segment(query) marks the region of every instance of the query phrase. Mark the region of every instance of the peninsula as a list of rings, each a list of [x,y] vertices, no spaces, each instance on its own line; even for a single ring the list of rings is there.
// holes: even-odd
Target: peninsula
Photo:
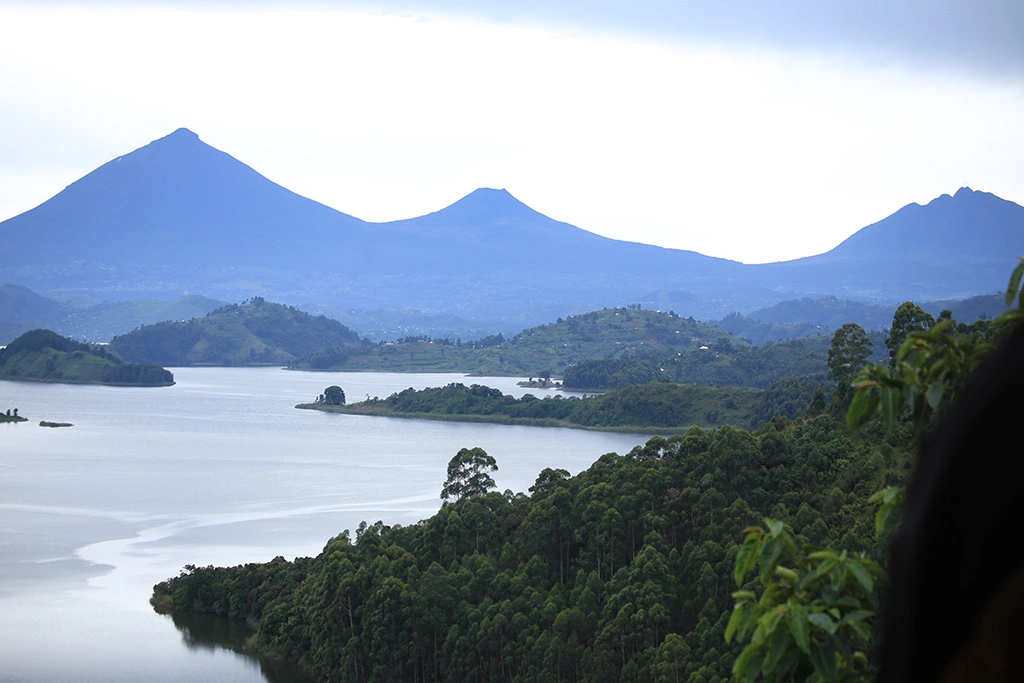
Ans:
[[[126,362],[99,346],[73,341],[46,329],[37,329],[25,333],[0,350],[0,379],[65,383],[99,384],[119,386],[169,386],[174,384],[173,374],[160,366]]]

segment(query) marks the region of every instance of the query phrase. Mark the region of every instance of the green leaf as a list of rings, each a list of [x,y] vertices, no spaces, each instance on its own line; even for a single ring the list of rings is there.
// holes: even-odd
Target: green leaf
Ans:
[[[775,595],[778,594],[778,584],[771,583],[765,588],[765,592],[761,594],[761,598],[758,602],[758,606],[763,607],[768,607],[775,604]]]
[[[873,592],[873,580],[867,569],[862,565],[855,561],[851,561],[848,565],[851,572],[859,583],[869,595]]]
[[[747,670],[749,666],[751,657],[753,656],[757,648],[753,644],[749,644],[744,649],[734,663],[732,670],[736,680],[745,680],[747,676]]]
[[[839,554],[831,550],[820,550],[808,554],[808,559],[817,560],[829,560],[834,561],[839,559]]]
[[[875,615],[875,612],[868,610],[856,610],[846,614],[843,618],[842,623],[847,624],[856,623],[864,619],[869,618]]]
[[[766,678],[779,664],[788,647],[791,635],[789,630],[783,621],[773,634],[769,647],[769,652],[762,665],[761,672]]]
[[[860,387],[855,394],[847,413],[846,421],[848,426],[851,430],[855,430],[864,425],[871,417],[875,412],[878,406],[879,398],[872,389],[874,382],[869,386]]]
[[[1005,302],[1007,306],[1011,306],[1014,299],[1020,287],[1021,281],[1024,276],[1024,259],[1013,269],[1007,288],[1007,292],[1005,296]],[[1021,302],[1022,309],[1024,307],[1024,298]]]
[[[838,680],[838,665],[835,647],[829,642],[820,642],[816,641],[810,655],[811,662],[819,676],[826,681],[834,681]]]
[[[782,551],[782,544],[777,540],[773,538],[763,545],[760,551],[758,559],[760,570],[760,576],[762,583],[767,583],[773,573]]]
[[[834,634],[838,626],[829,615],[823,612],[814,612],[809,615],[808,618],[809,623],[825,631],[830,634]]]
[[[885,387],[880,390],[880,398],[883,421],[887,428],[891,429],[895,429],[897,414],[895,389],[889,387]]]
[[[736,591],[731,594],[731,597],[736,600],[753,601],[757,596],[751,591],[740,590],[742,591]]]
[[[864,623],[860,622],[855,622],[848,625],[858,636],[860,638],[865,641],[870,640],[870,630],[866,627]]]
[[[770,534],[773,539],[777,539],[782,532],[783,532],[784,526],[783,522],[780,520],[770,520],[766,519],[765,521],[769,529]]]
[[[756,609],[749,609],[744,611],[744,615],[740,624],[737,636],[737,641],[742,641],[746,636],[748,630],[752,623],[755,622],[754,616]]]
[[[756,656],[751,658],[746,676],[746,683],[754,683],[761,669],[763,658],[764,657]]]
[[[777,566],[775,569],[775,575],[785,580],[794,586],[797,583],[799,576],[796,571],[782,566]]]
[[[725,639],[726,643],[730,643],[739,626],[742,621],[745,609],[743,605],[737,604],[734,609],[727,625],[725,632]]]
[[[737,587],[742,586],[744,577],[755,565],[760,544],[760,537],[758,533],[750,532],[738,552],[734,568],[734,577]]]
[[[807,612],[805,607],[798,603],[791,603],[790,607],[789,620],[790,630],[798,647],[805,653],[810,653],[809,625]]]
[[[932,410],[938,409],[944,393],[944,384],[940,381],[934,381],[929,387],[927,393],[927,401]]]

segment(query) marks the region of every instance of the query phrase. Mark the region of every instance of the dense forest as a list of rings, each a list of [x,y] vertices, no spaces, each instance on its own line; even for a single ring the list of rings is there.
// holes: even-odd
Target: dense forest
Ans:
[[[607,454],[574,478],[560,470],[541,471],[529,494],[491,491],[461,497],[424,522],[403,528],[374,523],[332,539],[318,558],[216,569],[188,567],[181,575],[156,587],[156,600],[180,610],[218,614],[257,623],[257,644],[299,661],[326,681],[544,680],[584,681],[663,680],[717,681],[729,676],[739,646],[726,646],[722,636],[733,604],[732,569],[745,528],[759,523],[763,514],[788,521],[798,542],[835,546],[877,555],[869,494],[904,480],[909,462],[909,439],[904,432],[883,434],[879,425],[852,435],[841,421],[827,413],[794,421],[777,420],[754,434],[725,426],[711,433],[695,427],[683,435],[655,439],[625,455]]]
[[[71,340],[46,329],[37,329],[25,333],[0,350],[0,378],[65,383],[91,383],[133,386],[166,386],[174,383],[172,372],[161,367],[147,364],[129,363],[110,353],[102,346],[82,343]]]
[[[254,645],[296,661],[325,681],[703,681],[750,680],[873,680],[878,611],[887,587],[882,542],[897,521],[917,444],[963,389],[966,379],[1021,314],[997,322],[958,323],[944,310],[937,319],[910,302],[898,308],[885,341],[889,362],[870,365],[871,341],[860,325],[846,324],[832,337],[827,364],[835,386],[830,398],[816,385],[805,408],[794,420],[778,415],[752,432],[726,425],[712,431],[696,427],[668,438],[655,437],[625,455],[605,454],[579,475],[545,468],[527,493],[497,492],[489,475],[500,465],[480,448],[464,448],[452,458],[440,489],[445,503],[433,517],[408,527],[365,523],[330,540],[318,557],[223,568],[187,566],[180,575],[155,586],[153,604],[159,609],[216,614],[248,621],[255,628]],[[789,397],[808,387],[804,380],[796,379],[781,392]],[[480,387],[478,402],[507,400]],[[400,400],[415,402],[428,396],[414,391]]]

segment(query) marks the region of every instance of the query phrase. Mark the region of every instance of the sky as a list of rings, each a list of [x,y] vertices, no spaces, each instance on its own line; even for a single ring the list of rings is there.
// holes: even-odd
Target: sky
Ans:
[[[967,185],[1024,204],[1024,3],[1015,0],[643,0],[537,1],[383,0],[376,2],[65,2],[0,0],[0,221],[35,207],[94,168],[183,126],[292,191],[368,221],[390,221],[438,211],[479,187],[503,188],[541,213],[602,235],[754,263],[791,259],[827,251],[857,230],[913,202],[923,203]]]

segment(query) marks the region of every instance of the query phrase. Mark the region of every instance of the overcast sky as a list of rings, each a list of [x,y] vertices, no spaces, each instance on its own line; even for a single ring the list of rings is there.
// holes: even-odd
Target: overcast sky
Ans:
[[[782,260],[827,251],[858,229],[902,207],[968,186],[1024,204],[1024,4],[1016,0],[842,0],[698,0],[465,2],[458,0],[385,0],[378,2],[165,2],[0,2],[0,221],[32,208],[104,162],[184,126],[288,189],[369,221],[409,218],[440,209],[479,187],[504,188],[540,212],[599,234],[751,262]]]

